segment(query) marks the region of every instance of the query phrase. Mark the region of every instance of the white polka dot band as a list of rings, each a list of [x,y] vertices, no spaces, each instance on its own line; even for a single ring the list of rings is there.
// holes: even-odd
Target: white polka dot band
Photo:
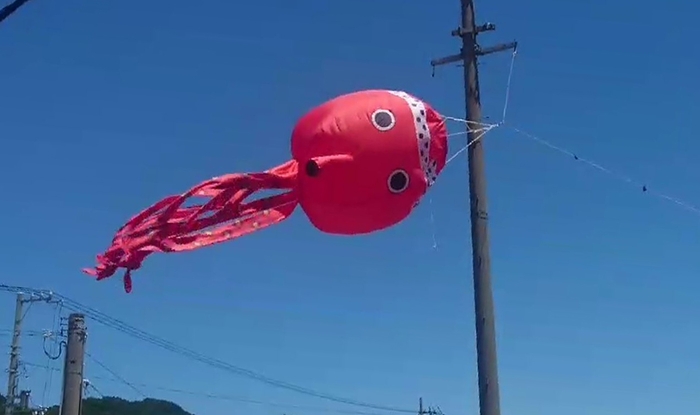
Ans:
[[[437,161],[430,159],[430,154],[431,134],[428,127],[426,110],[423,102],[402,91],[389,91],[390,93],[403,99],[408,105],[412,113],[415,128],[421,167],[425,175],[428,187],[433,185],[437,177]]]

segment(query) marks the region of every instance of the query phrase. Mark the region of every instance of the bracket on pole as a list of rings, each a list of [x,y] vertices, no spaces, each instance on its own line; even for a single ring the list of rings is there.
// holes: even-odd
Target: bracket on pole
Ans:
[[[32,292],[24,294],[27,296],[21,302],[25,303],[44,302],[48,304],[56,304],[61,303],[61,300],[54,297],[52,291],[43,291],[41,292]]]
[[[476,27],[476,34],[488,31],[495,31],[496,27],[494,23],[487,22],[486,24],[480,25]],[[451,32],[451,35],[455,37],[463,37],[472,33],[472,29],[467,29],[460,27]]]

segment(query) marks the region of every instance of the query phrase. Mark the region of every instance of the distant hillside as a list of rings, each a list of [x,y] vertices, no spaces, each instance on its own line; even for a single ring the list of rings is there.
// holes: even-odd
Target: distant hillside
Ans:
[[[174,403],[162,400],[148,398],[141,401],[129,401],[115,397],[106,397],[102,398],[88,398],[84,400],[84,403],[82,415],[193,415]],[[48,409],[46,415],[58,415],[59,411],[58,405]],[[4,406],[5,398],[0,395],[0,406]]]

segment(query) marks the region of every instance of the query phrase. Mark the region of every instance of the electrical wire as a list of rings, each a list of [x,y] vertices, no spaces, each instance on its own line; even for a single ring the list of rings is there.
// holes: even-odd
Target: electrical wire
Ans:
[[[142,397],[145,398],[148,396],[133,384],[122,377],[113,370],[96,358],[86,351],[85,350],[85,355],[105,370],[110,373],[113,377],[129,387]]]
[[[89,391],[91,390],[96,393],[99,398],[103,398],[106,396],[105,395],[101,393],[99,389],[92,383],[88,380],[84,380],[84,386],[85,394],[89,396]]]
[[[43,332],[38,330],[24,330],[20,333],[22,337],[34,337],[43,336]],[[12,329],[0,329],[0,336],[10,336],[14,333]]]
[[[208,399],[244,403],[287,409],[291,409],[302,410],[310,412],[318,412],[333,413],[353,415],[380,415],[375,412],[371,412],[330,408],[282,403],[253,399],[239,396],[202,392],[156,385],[148,383],[131,382],[121,378],[107,377],[95,375],[88,378],[109,382],[126,383],[130,387],[134,386],[142,390],[155,390],[177,394],[193,396]],[[28,362],[22,362],[27,366],[44,368],[44,366],[39,364]],[[86,380],[90,387],[94,387],[94,383],[90,381]],[[60,368],[52,368],[55,372],[60,372]],[[112,373],[109,369],[108,372]]]
[[[51,351],[47,350],[46,346],[47,342],[47,338],[45,335],[43,345],[44,353],[47,358],[45,367],[46,375],[42,395],[42,406],[45,406],[48,396],[51,392],[53,384],[53,364],[60,356],[62,349],[63,342],[59,340],[59,336],[56,335],[60,328],[62,306],[60,302],[54,304],[55,306],[51,331],[51,337],[53,341]],[[56,349],[58,349],[57,354]]]
[[[44,291],[26,287],[12,286],[0,284],[0,291],[15,293],[29,293],[49,299],[60,301],[61,305],[66,309],[81,313],[92,320],[137,339],[190,359],[227,372],[249,378],[275,387],[326,400],[359,407],[392,412],[414,414],[415,410],[401,408],[370,403],[326,393],[270,377],[203,354],[172,342],[137,328],[98,310],[78,302],[68,297],[49,291]]]
[[[16,0],[1,9],[0,10],[0,23],[9,17],[17,11],[21,7],[26,4],[30,0]]]

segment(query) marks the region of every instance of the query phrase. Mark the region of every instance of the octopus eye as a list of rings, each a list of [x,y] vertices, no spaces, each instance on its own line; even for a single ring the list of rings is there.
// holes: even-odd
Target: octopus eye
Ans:
[[[400,193],[404,191],[408,188],[409,184],[409,178],[407,173],[403,170],[396,170],[390,175],[387,183],[390,191],[396,194]]]
[[[388,110],[383,109],[379,109],[374,112],[371,116],[371,120],[376,129],[380,131],[386,131],[390,130],[395,126],[396,122],[395,116]]]

